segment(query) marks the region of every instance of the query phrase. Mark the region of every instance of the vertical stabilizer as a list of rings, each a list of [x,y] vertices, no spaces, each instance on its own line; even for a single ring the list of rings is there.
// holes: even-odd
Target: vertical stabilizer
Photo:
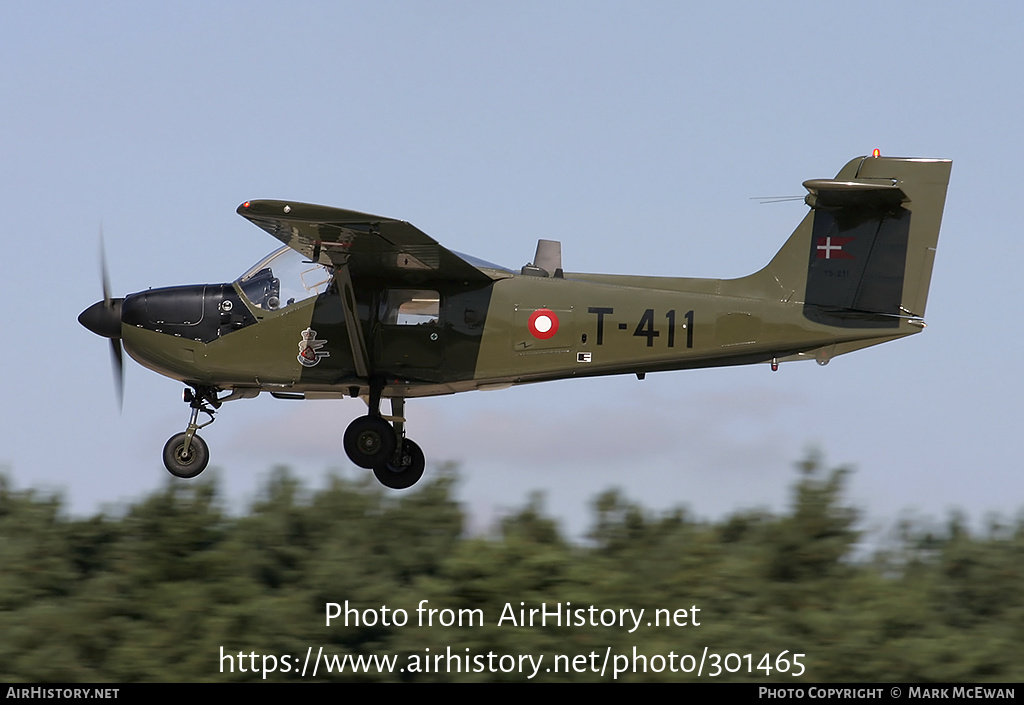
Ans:
[[[770,264],[748,280],[789,301],[803,301],[805,317],[816,322],[844,328],[897,328],[901,318],[923,318],[951,166],[949,160],[875,157],[860,157],[849,162],[834,179],[816,179],[803,182],[808,191],[806,202],[812,209]]]

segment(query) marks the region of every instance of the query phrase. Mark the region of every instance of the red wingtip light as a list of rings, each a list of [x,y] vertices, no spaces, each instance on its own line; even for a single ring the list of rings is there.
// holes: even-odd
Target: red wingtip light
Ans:
[[[880,157],[880,151],[878,148],[874,148],[872,152],[872,158],[876,158]]]
[[[247,201],[243,203],[243,208],[249,209],[248,208],[250,207],[250,203],[251,202]]]

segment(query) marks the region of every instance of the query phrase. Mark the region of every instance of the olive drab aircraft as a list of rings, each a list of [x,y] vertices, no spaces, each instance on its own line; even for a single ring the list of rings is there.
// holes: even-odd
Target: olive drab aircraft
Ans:
[[[80,314],[81,325],[109,339],[118,379],[122,375],[121,346],[143,366],[184,383],[190,414],[186,430],[169,439],[162,455],[168,471],[180,478],[196,477],[207,465],[210,451],[196,431],[210,424],[222,403],[268,393],[280,399],[363,398],[369,408],[344,431],[343,446],[352,463],[371,470],[383,485],[397,490],[414,485],[425,471],[421,448],[406,436],[406,399],[578,377],[629,374],[724,366],[814,360],[823,365],[835,356],[921,332],[951,165],[949,160],[881,157],[878,152],[851,160],[834,179],[805,180],[807,214],[771,261],[759,272],[733,280],[571,273],[563,270],[560,242],[540,239],[534,261],[515,271],[447,249],[408,222],[349,210],[275,199],[246,201],[236,211],[284,244],[233,282],[152,289],[113,299],[103,265],[104,298]]]

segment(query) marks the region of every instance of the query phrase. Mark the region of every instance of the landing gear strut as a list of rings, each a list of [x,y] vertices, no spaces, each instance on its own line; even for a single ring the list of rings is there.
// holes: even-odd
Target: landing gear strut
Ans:
[[[425,465],[424,455],[418,445],[405,437],[404,420],[404,397],[391,397],[392,416],[388,417],[380,416],[380,405],[383,382],[373,382],[370,389],[369,413],[354,420],[344,433],[344,447],[351,461],[362,468],[372,469],[377,480],[390,489],[405,489],[415,484],[422,476]]]
[[[190,405],[191,411],[189,423],[185,432],[171,437],[165,445],[163,452],[164,465],[172,475],[185,479],[194,478],[204,471],[209,461],[209,452],[207,444],[196,434],[197,430],[213,423],[215,414],[221,403],[217,398],[215,388],[196,387],[185,390],[183,398]],[[210,417],[205,423],[198,423],[198,415],[201,411]]]

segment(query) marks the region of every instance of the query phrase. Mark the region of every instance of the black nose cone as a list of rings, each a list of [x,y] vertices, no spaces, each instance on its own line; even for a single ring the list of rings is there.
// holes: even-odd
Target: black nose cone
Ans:
[[[82,312],[78,318],[79,323],[95,334],[112,339],[117,339],[121,337],[121,307],[123,299],[112,299],[108,302],[99,301]]]

